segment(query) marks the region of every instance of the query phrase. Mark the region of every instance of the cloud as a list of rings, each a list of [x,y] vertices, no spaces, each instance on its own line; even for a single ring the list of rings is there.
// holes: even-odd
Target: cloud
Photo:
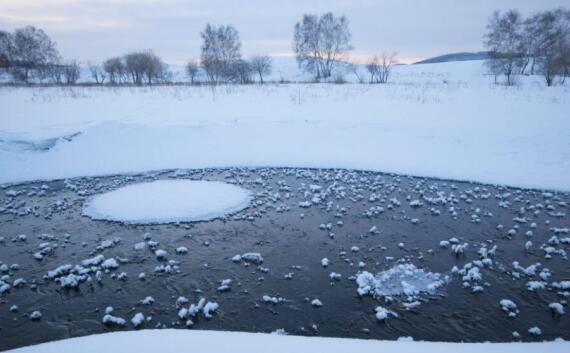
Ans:
[[[98,20],[86,18],[80,18],[68,16],[56,15],[10,15],[0,14],[0,23],[12,24],[8,27],[18,27],[32,24],[51,29],[62,31],[75,31],[99,29],[109,29],[126,28],[129,23],[110,20]]]

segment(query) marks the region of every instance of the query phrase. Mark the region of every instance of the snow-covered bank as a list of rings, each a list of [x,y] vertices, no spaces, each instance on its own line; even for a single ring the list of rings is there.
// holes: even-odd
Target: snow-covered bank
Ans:
[[[545,88],[538,77],[525,78],[520,87],[508,88],[491,85],[491,79],[482,75],[481,62],[471,62],[398,67],[391,85],[282,85],[218,87],[215,91],[208,87],[101,88],[0,89],[0,105],[4,108],[0,120],[0,183],[106,174],[137,172],[167,168],[188,168],[242,166],[336,167],[361,169],[540,188],[570,190],[570,118],[570,101],[568,87]],[[50,148],[33,149],[36,145]]]
[[[564,352],[570,350],[570,342],[561,341],[537,343],[448,343],[401,341],[384,341],[353,339],[289,336],[273,334],[188,330],[166,329],[162,330],[149,330],[109,333],[69,339],[6,351],[6,353],[75,353],[79,350],[83,353],[94,353],[120,351],[122,353],[170,353],[179,352],[182,347],[198,347],[202,350],[211,353],[243,352],[254,353],[280,352],[314,353],[357,352],[361,353],[374,352],[392,352],[403,353],[430,352],[479,353],[483,350],[487,353],[499,352],[504,353],[535,353],[538,349],[542,353]]]

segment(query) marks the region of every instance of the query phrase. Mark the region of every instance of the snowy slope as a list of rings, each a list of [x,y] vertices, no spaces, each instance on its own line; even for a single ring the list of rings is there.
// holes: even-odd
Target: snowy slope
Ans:
[[[289,336],[254,333],[164,329],[165,330],[149,330],[108,333],[64,340],[6,351],[6,353],[77,353],[79,346],[82,353],[120,352],[125,353],[171,353],[180,352],[182,347],[200,347],[202,351],[213,353],[242,352],[255,353],[291,353],[335,353],[354,352],[365,353],[392,352],[405,353],[430,352],[478,353],[482,352],[491,353],[534,353],[538,351],[544,353],[569,351],[570,347],[568,342],[561,341],[542,343],[451,343],[396,341],[384,341],[353,339]]]
[[[402,66],[395,67],[393,82],[387,85],[362,85],[306,84],[203,87],[99,88],[0,88],[0,95],[0,183],[177,168],[245,166],[343,167],[540,188],[570,190],[570,118],[570,97],[567,87],[546,88],[539,77],[525,77],[519,86],[511,88],[493,85],[479,61]]]

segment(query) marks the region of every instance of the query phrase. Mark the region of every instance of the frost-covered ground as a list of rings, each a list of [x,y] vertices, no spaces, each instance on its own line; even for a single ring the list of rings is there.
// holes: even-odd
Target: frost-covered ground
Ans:
[[[518,87],[508,88],[492,85],[492,78],[485,76],[481,61],[395,67],[393,83],[386,85],[357,85],[305,84],[216,87],[90,88],[0,88],[0,183],[176,168],[253,166],[342,167],[540,188],[570,190],[570,118],[570,97],[568,87],[545,88],[540,77],[524,77]]]
[[[537,351],[546,352],[562,352],[569,347],[566,342],[489,344],[415,342],[405,341],[383,341],[306,337],[234,332],[163,330],[146,330],[141,331],[113,333],[76,338],[7,351],[11,353],[75,353],[80,346],[83,353],[91,353],[110,352],[118,350],[122,353],[154,353],[158,351],[162,353],[171,353],[180,352],[181,347],[200,347],[209,352],[216,353],[236,352],[263,353],[271,352],[280,353],[297,352],[301,353],[316,352],[337,353],[344,352],[375,353],[383,351],[389,351],[401,353],[436,352],[479,353],[483,350],[487,353],[533,353]]]

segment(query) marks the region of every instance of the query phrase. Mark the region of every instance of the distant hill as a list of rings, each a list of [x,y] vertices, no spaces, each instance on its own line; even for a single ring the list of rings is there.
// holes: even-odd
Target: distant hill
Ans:
[[[447,54],[430,58],[414,63],[415,64],[425,64],[438,63],[458,61],[484,60],[488,57],[488,52],[461,52],[459,53],[455,53]]]

